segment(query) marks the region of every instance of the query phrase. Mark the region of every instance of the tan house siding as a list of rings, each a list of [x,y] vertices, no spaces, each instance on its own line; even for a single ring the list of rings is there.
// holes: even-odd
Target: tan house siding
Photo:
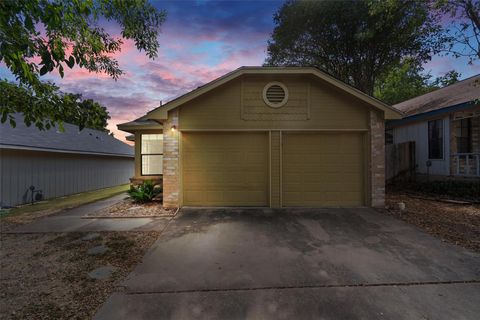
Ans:
[[[254,121],[283,121],[308,120],[309,116],[309,105],[310,99],[309,95],[310,83],[306,78],[297,78],[287,77],[280,82],[288,89],[288,100],[285,105],[277,109],[266,106],[263,100],[263,92],[265,85],[271,82],[278,82],[279,79],[260,77],[248,77],[241,82],[242,88],[241,102],[242,114],[242,119]]]
[[[270,207],[277,208],[281,206],[281,180],[280,176],[281,166],[281,131],[271,131],[270,150]]]
[[[164,205],[168,207],[176,207],[184,205],[182,166],[184,167],[183,151],[187,151],[187,144],[182,142],[182,133],[185,140],[189,135],[197,135],[201,132],[222,135],[226,138],[232,132],[263,132],[268,138],[268,145],[265,149],[268,153],[268,204],[272,207],[280,207],[285,205],[283,197],[283,151],[282,139],[287,135],[297,132],[317,134],[320,148],[326,136],[331,135],[331,141],[342,141],[344,135],[351,135],[358,139],[354,145],[363,151],[354,153],[360,157],[357,162],[363,167],[361,179],[356,179],[365,186],[357,193],[363,200],[355,200],[351,205],[370,205],[376,207],[384,206],[385,181],[384,142],[384,111],[374,110],[365,102],[319,78],[308,75],[255,75],[247,74],[224,84],[175,108],[168,111],[168,119],[163,121],[164,137],[163,173]],[[288,87],[289,99],[286,105],[280,108],[271,108],[264,103],[261,96],[264,86],[273,81],[279,81]],[[176,126],[178,130],[171,131],[172,126]]]
[[[384,120],[381,114],[375,111],[370,111],[370,154],[370,171],[371,181],[370,185],[371,191],[371,206],[376,207],[384,207],[385,203],[385,160],[384,153],[385,155],[384,134]]]
[[[271,129],[306,130],[317,129],[368,129],[369,122],[368,118],[369,108],[365,103],[334,87],[317,79],[306,76],[298,77],[271,77],[265,76],[259,80],[258,76],[243,76],[209,92],[181,106],[180,111],[179,129],[184,130],[194,130],[245,129],[254,130]],[[259,94],[265,85],[274,80],[287,84],[289,95],[295,99],[285,106],[277,109],[268,107],[258,96],[256,101],[251,96],[252,89]],[[310,98],[308,102],[297,97],[305,93],[309,91]],[[248,111],[249,119],[242,119],[242,100],[244,104],[244,112]],[[304,120],[298,120],[292,110],[298,110]],[[242,97],[242,86],[244,92],[248,96]],[[258,115],[253,117],[253,111]],[[261,107],[260,101],[264,104]],[[304,114],[308,111],[308,115]]]
[[[164,127],[164,139],[163,172],[163,203],[165,207],[176,207],[180,206],[180,179],[179,156],[179,151],[180,132],[177,130],[172,130],[173,126],[178,127],[178,110],[170,110],[168,120],[163,123]]]

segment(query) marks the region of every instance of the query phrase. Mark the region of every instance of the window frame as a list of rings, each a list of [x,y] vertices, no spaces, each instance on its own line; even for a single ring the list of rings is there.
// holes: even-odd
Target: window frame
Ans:
[[[471,118],[464,118],[456,121],[460,121],[459,122],[458,130],[460,131],[460,135],[458,137],[455,132],[456,137],[457,153],[471,153],[472,151],[472,123]],[[466,139],[467,141],[467,151],[460,151],[459,148],[460,145],[458,141],[462,139]],[[465,136],[462,135],[463,129],[466,129],[467,135]],[[466,126],[462,126],[462,122],[463,123],[467,122]]]
[[[161,155],[162,157],[162,162],[163,160],[163,152],[161,153],[143,153],[142,150],[143,139],[143,135],[156,135],[154,134],[162,135],[162,139],[161,140],[163,144],[163,133],[143,133],[145,134],[140,134],[140,146],[139,151],[140,149],[140,175],[143,176],[163,176],[163,165],[162,168],[162,173],[156,174],[144,174],[143,171],[143,162],[144,156],[153,156],[157,155],[157,156]],[[163,147],[162,145],[162,149],[163,151]]]
[[[438,161],[445,160],[445,129],[444,120],[443,118],[441,119],[436,119],[428,120],[427,123],[427,143],[428,159],[433,161],[437,160]],[[432,122],[437,122],[441,124],[441,130],[438,132],[441,132],[441,139],[439,138],[435,139],[437,140],[441,140],[440,144],[441,148],[441,156],[438,158],[433,158],[431,154],[431,139],[430,134],[431,130],[430,127],[430,123],[434,123]]]

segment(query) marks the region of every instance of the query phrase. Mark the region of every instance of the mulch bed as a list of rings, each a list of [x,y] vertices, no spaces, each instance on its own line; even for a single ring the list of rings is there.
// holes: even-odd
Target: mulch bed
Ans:
[[[106,299],[141,260],[146,251],[158,237],[158,232],[105,232],[95,239],[87,241],[80,239],[88,233],[9,234],[1,234],[2,247],[0,254],[0,319],[90,319]],[[116,268],[110,278],[103,280],[96,280],[89,278],[87,274],[97,268],[106,265],[112,266]],[[105,245],[110,249],[102,255],[88,255],[87,250],[98,245]]]
[[[480,252],[480,204],[472,204],[450,203],[439,200],[429,199],[431,196],[422,197],[417,194],[413,195],[399,192],[391,192],[386,194],[386,213],[394,216],[419,227],[429,233],[442,239],[475,251]],[[401,202],[405,203],[405,210],[400,211],[397,204]]]
[[[168,209],[163,207],[160,201],[155,201],[148,203],[141,204],[135,203],[129,199],[125,199],[111,206],[101,210],[86,215],[86,217],[93,218],[115,218],[158,217],[173,216],[177,209]]]

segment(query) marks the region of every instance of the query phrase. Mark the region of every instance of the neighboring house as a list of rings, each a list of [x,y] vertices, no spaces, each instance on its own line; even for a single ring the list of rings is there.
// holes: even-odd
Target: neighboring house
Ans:
[[[387,129],[386,133],[387,143],[400,143],[408,141],[415,141],[416,164],[418,173],[445,176],[480,177],[480,102],[480,74],[429,93],[406,101],[396,105],[394,107],[404,112],[404,119],[387,122]]]
[[[12,128],[8,122],[0,125],[0,206],[13,206],[30,202],[32,193],[29,188],[33,186],[36,190],[40,190],[44,198],[50,198],[99,189],[127,183],[134,170],[134,152],[132,147],[101,131],[89,129],[78,130],[78,126],[64,123],[65,132],[61,132],[55,128],[43,131],[38,130],[34,125],[28,127],[23,123],[23,118],[20,114],[16,114],[16,127]]]
[[[347,206],[384,206],[384,119],[400,119],[402,113],[314,68],[242,67],[161,106],[132,122],[119,125],[119,129],[135,134],[136,166],[134,179],[163,179],[164,206],[268,206],[272,207]]]

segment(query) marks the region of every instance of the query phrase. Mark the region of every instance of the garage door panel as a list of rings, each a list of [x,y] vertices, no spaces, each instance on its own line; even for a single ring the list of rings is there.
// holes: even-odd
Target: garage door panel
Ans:
[[[265,132],[251,133],[217,132],[215,133],[182,133],[183,197],[184,205],[201,206],[268,206],[268,136]]]
[[[283,179],[282,187],[283,193],[283,206],[358,206],[364,204],[364,178],[363,133],[284,133],[283,138],[282,169]]]

